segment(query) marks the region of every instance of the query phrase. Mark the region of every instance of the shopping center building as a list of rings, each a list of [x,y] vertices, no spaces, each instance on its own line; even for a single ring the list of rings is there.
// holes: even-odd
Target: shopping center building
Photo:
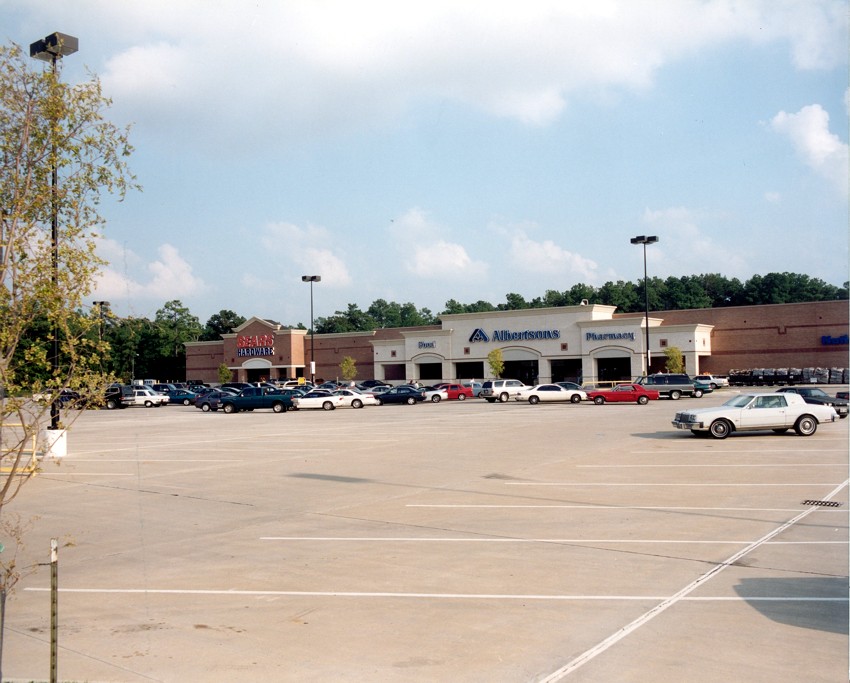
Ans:
[[[379,379],[394,383],[417,380],[429,385],[441,381],[481,379],[491,376],[487,355],[499,348],[506,365],[501,375],[530,383],[568,380],[582,382],[627,380],[646,373],[646,317],[642,314],[618,314],[613,306],[590,304],[578,306],[442,315],[439,325],[410,328],[390,328],[364,332],[310,335],[306,330],[286,328],[270,320],[253,317],[218,341],[186,343],[186,379],[217,383],[221,365],[229,368],[235,381],[254,381],[311,377],[311,349],[315,350],[315,378],[341,379],[341,362],[348,356],[355,361],[358,380]],[[649,313],[650,373],[665,370],[665,349],[676,347],[682,352],[687,373],[727,374],[730,370],[763,367],[848,367],[848,301],[804,303],[653,312]]]

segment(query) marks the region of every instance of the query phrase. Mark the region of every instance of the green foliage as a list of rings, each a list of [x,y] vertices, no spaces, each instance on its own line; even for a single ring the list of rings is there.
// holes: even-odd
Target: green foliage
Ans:
[[[499,378],[504,370],[504,360],[502,350],[499,348],[495,348],[489,352],[487,357],[488,365],[494,378]]]
[[[666,370],[670,373],[680,373],[684,372],[684,361],[682,352],[677,346],[670,346],[664,349],[664,354],[666,358]]]
[[[345,356],[340,363],[340,367],[341,375],[345,381],[349,382],[354,380],[357,376],[356,360],[349,356]]]
[[[234,329],[246,322],[246,318],[237,314],[231,310],[223,310],[218,313],[213,315],[208,319],[199,339],[201,341],[218,341],[223,334],[229,334]]]
[[[232,371],[228,368],[226,364],[223,363],[218,366],[218,379],[221,384],[232,381]]]

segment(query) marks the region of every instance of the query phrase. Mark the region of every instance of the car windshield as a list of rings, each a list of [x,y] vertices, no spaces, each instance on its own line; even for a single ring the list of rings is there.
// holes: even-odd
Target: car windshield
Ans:
[[[829,397],[822,389],[814,388],[811,389],[801,389],[800,392],[802,395],[812,397]]]
[[[724,405],[732,407],[744,407],[752,401],[754,397],[751,395],[740,395],[732,398],[726,401]]]

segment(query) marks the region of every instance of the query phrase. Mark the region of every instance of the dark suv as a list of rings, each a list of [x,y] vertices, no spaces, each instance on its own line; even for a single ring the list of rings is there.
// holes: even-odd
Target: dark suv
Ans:
[[[107,388],[104,394],[104,399],[103,404],[105,408],[109,410],[125,408],[132,404],[134,395],[132,386],[120,384],[113,384]]]
[[[677,400],[682,396],[691,396],[697,398],[703,397],[704,390],[696,385],[692,379],[686,374],[670,374],[662,373],[639,378],[636,383],[644,386],[648,389],[652,389],[658,391],[660,397],[666,397],[672,400]]]

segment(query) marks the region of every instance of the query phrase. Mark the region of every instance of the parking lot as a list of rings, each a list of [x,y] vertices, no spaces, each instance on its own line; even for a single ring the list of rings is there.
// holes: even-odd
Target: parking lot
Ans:
[[[59,537],[59,679],[67,681],[364,681],[555,682],[845,681],[848,676],[848,420],[822,425],[814,436],[742,434],[717,442],[672,429],[671,418],[684,405],[714,406],[736,391],[727,389],[700,399],[650,401],[650,405],[488,404],[480,400],[325,411],[208,413],[182,406],[87,412],[72,427],[66,459],[47,462],[7,511],[40,518],[27,537],[24,560],[47,563],[51,537]],[[50,572],[46,566],[21,581],[8,605],[3,656],[3,680],[26,681],[48,679],[50,642]]]

